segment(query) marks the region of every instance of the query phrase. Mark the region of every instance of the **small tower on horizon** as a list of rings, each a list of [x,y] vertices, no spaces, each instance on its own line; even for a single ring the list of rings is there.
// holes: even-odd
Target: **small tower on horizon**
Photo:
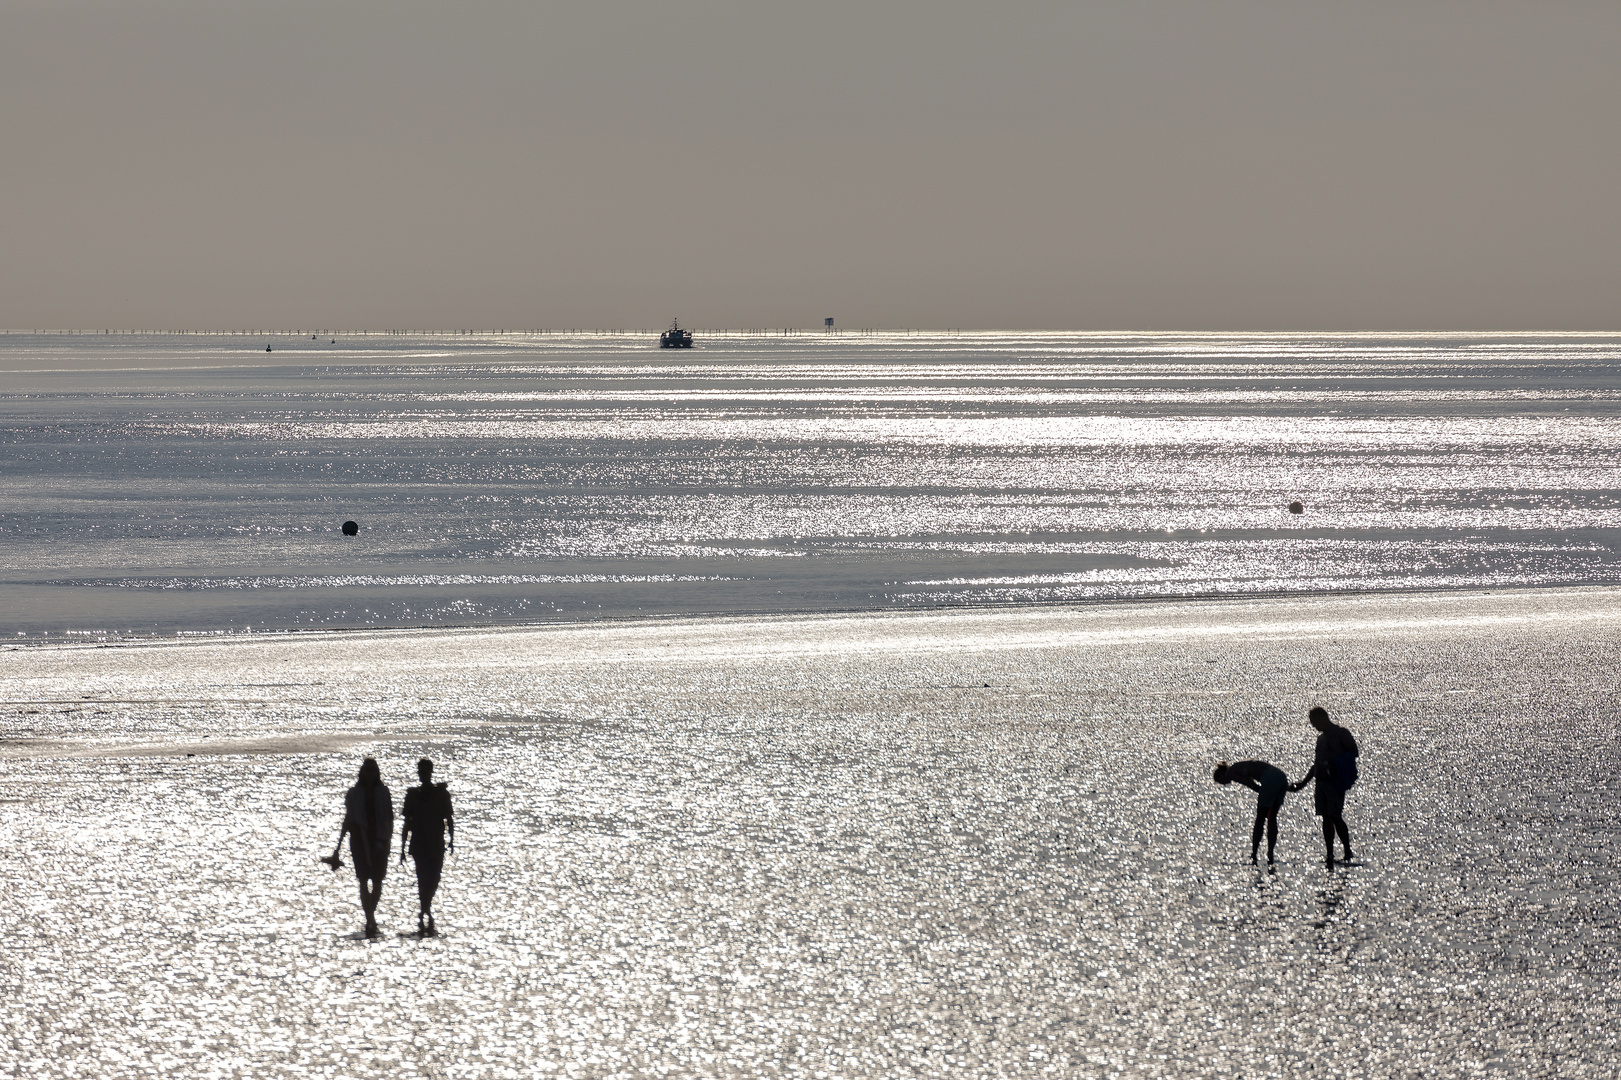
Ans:
[[[824,317],[824,324],[825,332],[830,333],[833,331],[834,325],[834,317]]]

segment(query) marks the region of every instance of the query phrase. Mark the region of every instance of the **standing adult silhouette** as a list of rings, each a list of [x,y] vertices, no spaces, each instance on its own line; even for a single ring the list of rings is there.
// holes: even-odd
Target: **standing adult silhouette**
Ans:
[[[1296,792],[1314,780],[1314,810],[1321,818],[1326,851],[1325,864],[1330,869],[1334,864],[1334,840],[1337,833],[1344,847],[1344,860],[1349,863],[1354,857],[1343,813],[1345,793],[1355,778],[1359,748],[1352,734],[1343,727],[1332,723],[1326,710],[1316,705],[1308,713],[1309,722],[1318,732],[1312,768],[1289,789]]]
[[[366,757],[360,767],[356,784],[348,789],[345,798],[345,814],[333,855],[335,861],[346,833],[350,838],[350,851],[359,887],[361,903],[365,916],[365,933],[370,938],[378,935],[375,912],[388,866],[393,822],[391,792],[382,782],[378,765],[374,758]]]
[[[425,757],[417,763],[421,786],[407,789],[402,808],[401,861],[403,865],[407,849],[415,863],[419,895],[418,933],[424,936],[432,936],[437,933],[432,914],[432,903],[440,882],[446,849],[446,832],[449,836],[449,850],[454,851],[454,826],[452,805],[446,784],[432,782],[434,763]]]

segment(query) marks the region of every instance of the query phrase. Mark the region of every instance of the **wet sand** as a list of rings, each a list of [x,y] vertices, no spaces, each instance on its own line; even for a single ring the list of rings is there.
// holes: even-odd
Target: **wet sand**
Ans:
[[[0,652],[0,813],[10,857],[0,869],[0,1061],[26,1076],[1474,1076],[1613,1076],[1621,1065],[1621,825],[1616,821],[1621,590],[1577,589],[623,623],[514,629],[294,635],[118,647],[29,647]],[[363,941],[353,879],[316,864],[336,836],[341,796],[364,753],[376,753],[398,802],[418,755],[434,756],[457,799],[460,852],[447,866],[436,940],[414,940],[414,878],[397,865],[384,890],[381,941]],[[1308,792],[1287,799],[1276,870],[1247,865],[1252,794],[1209,782],[1216,758],[1264,757],[1298,777],[1311,760],[1305,709],[1320,701],[1363,742],[1362,780],[1346,802],[1359,862],[1327,872]]]

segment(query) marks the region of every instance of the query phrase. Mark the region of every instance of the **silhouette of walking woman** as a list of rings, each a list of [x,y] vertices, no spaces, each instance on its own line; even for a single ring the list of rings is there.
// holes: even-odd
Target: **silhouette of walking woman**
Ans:
[[[356,785],[348,789],[345,798],[345,815],[332,858],[336,859],[346,832],[350,838],[350,853],[359,886],[361,904],[365,915],[365,935],[372,938],[378,935],[375,913],[388,863],[393,821],[391,791],[382,783],[378,765],[374,758],[366,757],[360,767]]]
[[[1224,762],[1218,763],[1212,776],[1215,782],[1224,786],[1235,781],[1257,791],[1257,802],[1252,837],[1251,863],[1256,865],[1258,849],[1264,828],[1267,832],[1269,865],[1273,863],[1278,835],[1277,815],[1284,799],[1288,783],[1287,776],[1280,769],[1264,761],[1248,760],[1230,765]]]
[[[1331,869],[1334,864],[1334,841],[1336,833],[1342,842],[1345,862],[1350,862],[1354,858],[1343,813],[1344,795],[1357,778],[1356,758],[1360,755],[1357,743],[1348,730],[1332,723],[1326,710],[1316,705],[1308,713],[1309,722],[1319,733],[1316,743],[1313,765],[1306,775],[1289,788],[1296,792],[1315,779],[1314,798],[1315,812],[1321,817],[1326,853],[1325,866]]]
[[[434,763],[426,758],[419,760],[418,769],[421,786],[407,789],[402,808],[401,861],[403,865],[407,849],[416,865],[419,899],[418,934],[433,937],[437,932],[432,913],[432,903],[440,881],[446,849],[446,831],[449,835],[449,850],[454,851],[454,826],[452,805],[446,784],[432,782]]]

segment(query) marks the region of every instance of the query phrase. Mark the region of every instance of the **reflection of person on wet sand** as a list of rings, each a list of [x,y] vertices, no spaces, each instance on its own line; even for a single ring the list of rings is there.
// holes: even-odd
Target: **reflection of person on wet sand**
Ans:
[[[454,851],[454,824],[451,800],[445,783],[432,783],[434,763],[425,757],[417,763],[421,786],[407,789],[402,808],[401,860],[403,864],[408,849],[416,865],[419,896],[418,932],[428,937],[436,933],[432,912],[432,903],[441,877],[446,848],[446,831],[449,835],[449,850]]]
[[[378,932],[375,914],[383,880],[387,872],[393,820],[391,793],[381,780],[379,768],[374,758],[367,757],[360,767],[356,785],[348,790],[345,797],[345,814],[333,857],[337,856],[346,832],[350,837],[350,853],[359,886],[361,902],[366,917],[365,930],[367,936],[376,936]]]
[[[1235,781],[1258,792],[1252,839],[1251,864],[1257,863],[1257,854],[1264,827],[1267,832],[1269,865],[1275,861],[1275,849],[1278,835],[1277,814],[1282,804],[1288,784],[1287,776],[1278,768],[1262,761],[1246,760],[1230,765],[1224,762],[1218,763],[1213,775],[1215,782],[1224,786]]]
[[[1319,706],[1311,709],[1308,714],[1309,722],[1320,733],[1316,743],[1313,766],[1301,780],[1290,787],[1296,792],[1315,779],[1314,798],[1315,812],[1321,817],[1326,853],[1326,867],[1333,868],[1334,840],[1337,832],[1344,849],[1344,861],[1349,862],[1354,858],[1349,839],[1348,829],[1343,817],[1343,805],[1346,791],[1356,780],[1356,760],[1360,753],[1356,741],[1346,729],[1332,723],[1326,710]]]

